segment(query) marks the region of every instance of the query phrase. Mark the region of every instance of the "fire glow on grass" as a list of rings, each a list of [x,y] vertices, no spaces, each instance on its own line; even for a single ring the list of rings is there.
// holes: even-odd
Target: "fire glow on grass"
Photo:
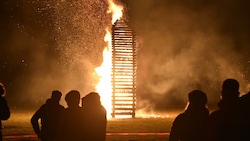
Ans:
[[[110,31],[112,26],[115,22],[115,21],[120,19],[123,15],[123,6],[119,5],[117,5],[112,1],[114,0],[108,0],[109,4],[109,8],[107,12],[112,14],[112,19],[110,27],[107,27],[106,30],[106,34],[103,40],[109,44],[104,48],[103,55],[103,62],[99,68],[98,66],[95,70],[99,77],[100,77],[100,81],[99,82],[96,86],[96,90],[100,95],[102,104],[105,108],[107,111],[107,117],[109,118],[111,117],[112,107],[112,102],[111,97],[112,93],[111,88],[111,81],[112,55],[112,37]]]

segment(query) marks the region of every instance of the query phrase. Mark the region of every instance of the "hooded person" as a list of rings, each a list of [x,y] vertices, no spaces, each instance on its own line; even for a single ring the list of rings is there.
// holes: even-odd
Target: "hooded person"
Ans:
[[[84,119],[85,125],[84,123],[85,129],[85,137],[86,141],[105,141],[106,139],[106,127],[107,121],[106,116],[106,112],[105,108],[101,105],[100,96],[99,94],[95,92],[91,92],[84,97],[82,99],[82,106],[84,115]]]
[[[6,120],[9,119],[10,115],[10,111],[6,98],[5,100],[6,90],[3,84],[1,83],[0,83],[0,141],[2,141],[2,122],[1,122],[2,120]]]
[[[239,87],[239,83],[236,79],[232,79],[230,78],[223,81],[221,89],[221,99],[218,103],[218,109],[212,112],[209,117],[209,120],[207,132],[207,141],[240,141],[244,140],[242,129],[243,121],[243,114],[242,114],[240,101],[239,94],[240,96]]]
[[[193,90],[188,94],[188,98],[189,102],[187,104],[185,111],[177,116],[174,121],[170,132],[169,141],[203,141],[209,115],[209,111],[207,108],[207,98],[206,93],[200,90]]]

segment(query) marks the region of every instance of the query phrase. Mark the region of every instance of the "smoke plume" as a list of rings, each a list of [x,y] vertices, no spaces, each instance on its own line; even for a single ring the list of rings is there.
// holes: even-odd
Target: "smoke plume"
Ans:
[[[141,108],[150,105],[155,109],[163,110],[180,105],[184,106],[187,101],[187,94],[194,89],[200,89],[207,93],[209,104],[214,105],[218,102],[220,94],[220,88],[222,81],[228,78],[234,78],[240,81],[241,89],[241,94],[244,94],[247,90],[246,86],[249,80],[247,69],[249,57],[245,53],[250,51],[248,47],[249,33],[249,21],[248,8],[244,6],[246,1],[211,1],[203,2],[195,0],[184,1],[162,0],[155,1],[151,0],[137,0],[136,2],[131,0],[124,0],[128,6],[130,23],[135,29],[141,44],[138,60],[138,106]]]

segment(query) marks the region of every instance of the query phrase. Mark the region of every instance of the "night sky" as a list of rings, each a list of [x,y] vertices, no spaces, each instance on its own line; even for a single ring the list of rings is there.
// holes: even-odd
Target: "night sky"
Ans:
[[[163,110],[178,105],[183,106],[186,101],[187,93],[194,89],[200,89],[207,93],[210,105],[218,102],[221,82],[227,78],[237,78],[241,83],[241,95],[248,91],[250,59],[249,55],[250,49],[249,43],[250,39],[250,12],[248,0],[178,0],[123,0],[117,2],[123,4],[127,21],[136,33],[138,41],[138,80],[137,84],[138,108],[144,107],[148,110]],[[98,81],[93,75],[94,68],[98,67],[102,62],[102,52],[106,44],[103,40],[105,33],[105,28],[110,26],[111,15],[106,13],[109,4],[104,0],[0,0],[0,40],[1,44],[0,59],[0,81],[5,84],[7,91],[6,97],[10,106],[14,108],[37,107],[49,97],[52,90],[58,89],[65,93],[72,89],[78,89],[84,95],[93,90],[94,84]]]

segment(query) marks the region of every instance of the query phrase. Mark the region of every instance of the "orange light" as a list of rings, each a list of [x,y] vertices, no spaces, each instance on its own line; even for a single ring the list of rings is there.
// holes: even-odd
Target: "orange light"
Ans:
[[[112,24],[114,24],[116,20],[120,20],[118,19],[122,18],[123,14],[123,6],[119,5],[117,5],[112,1],[114,0],[110,0],[108,1],[109,3],[109,8],[107,12],[108,13],[112,13]]]
[[[105,48],[103,52],[103,62],[101,66],[95,69],[96,72],[100,78],[100,80],[96,87],[96,91],[100,94],[102,104],[105,108],[107,111],[107,116],[111,115],[111,67],[112,63],[111,56],[111,35],[108,29],[106,29],[106,35],[104,38],[105,41],[108,42],[108,46],[106,47]]]
[[[100,95],[102,104],[105,108],[107,112],[107,118],[109,118],[111,117],[112,107],[112,103],[111,96],[112,98],[111,82],[111,77],[112,57],[112,37],[110,31],[112,26],[106,28],[106,34],[104,38],[104,41],[108,43],[108,46],[105,47],[103,53],[103,62],[99,68],[98,66],[95,70],[95,71],[100,78],[100,80],[98,84],[96,86],[96,90]],[[109,8],[107,12],[112,14],[112,18],[111,25],[117,20],[123,17],[123,6],[119,5],[117,5],[112,1],[114,0],[109,0]]]

